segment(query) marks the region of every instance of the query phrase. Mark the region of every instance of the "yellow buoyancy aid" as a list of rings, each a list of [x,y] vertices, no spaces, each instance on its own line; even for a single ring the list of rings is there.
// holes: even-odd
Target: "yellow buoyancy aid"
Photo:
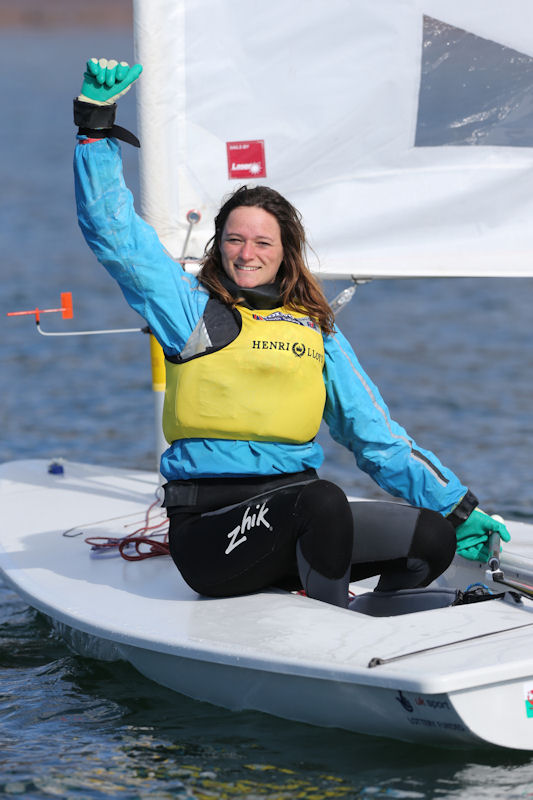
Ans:
[[[324,347],[321,331],[306,315],[284,308],[263,311],[237,306],[243,324],[240,332],[232,342],[221,349],[194,357],[180,363],[166,362],[166,387],[162,429],[168,442],[186,438],[209,438],[300,443],[311,440],[318,433],[325,402],[325,389],[322,373],[324,362]]]

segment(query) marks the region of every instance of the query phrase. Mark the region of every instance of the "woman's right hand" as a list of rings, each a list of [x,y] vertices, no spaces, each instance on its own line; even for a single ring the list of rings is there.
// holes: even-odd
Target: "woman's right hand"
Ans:
[[[126,62],[119,62],[112,60],[92,58],[88,61],[80,94],[77,100],[98,105],[110,105],[115,103],[117,99],[128,91],[140,75],[143,69],[141,64],[130,65]]]
[[[456,528],[457,548],[456,553],[467,559],[487,562],[490,556],[489,541],[492,533],[498,533],[502,541],[508,542],[512,539],[501,517],[494,517],[487,514],[477,507],[465,521]]]

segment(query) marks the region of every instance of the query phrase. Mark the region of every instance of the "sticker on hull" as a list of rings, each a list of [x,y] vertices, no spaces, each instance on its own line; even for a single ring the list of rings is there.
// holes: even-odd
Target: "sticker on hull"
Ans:
[[[533,719],[533,684],[529,683],[524,685],[524,697],[526,716]]]

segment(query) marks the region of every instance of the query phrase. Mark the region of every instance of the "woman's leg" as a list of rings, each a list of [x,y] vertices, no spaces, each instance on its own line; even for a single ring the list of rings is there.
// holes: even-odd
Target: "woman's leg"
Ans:
[[[307,596],[342,607],[348,607],[348,591],[354,534],[352,517],[348,501],[343,491],[333,483],[321,480],[310,485],[299,494],[294,510],[294,515],[299,521],[299,532],[296,548],[298,571],[303,588]]]
[[[383,501],[362,501],[351,503],[355,532],[351,574],[351,580],[358,580],[375,575],[380,575],[376,591],[389,591],[427,586],[449,566],[455,553],[456,540],[454,527],[439,513],[425,509],[419,509],[399,503]]]
[[[348,598],[348,583],[353,541],[353,522],[348,502],[342,490],[327,481],[317,480],[303,485],[292,485],[256,496],[245,501],[213,511],[186,516],[169,508],[170,525],[169,540],[171,555],[187,583],[198,592],[210,596],[228,596],[247,593],[278,583],[283,579],[298,573],[308,596],[346,607]]]

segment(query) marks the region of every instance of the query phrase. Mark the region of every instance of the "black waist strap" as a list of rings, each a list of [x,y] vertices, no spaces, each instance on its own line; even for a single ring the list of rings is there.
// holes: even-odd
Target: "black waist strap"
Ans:
[[[171,481],[164,485],[165,496],[163,506],[173,510],[179,507],[179,511],[207,511],[212,510],[243,501],[258,494],[298,482],[309,482],[319,479],[315,469],[308,469],[301,472],[268,476],[206,478],[191,480],[179,480]]]

